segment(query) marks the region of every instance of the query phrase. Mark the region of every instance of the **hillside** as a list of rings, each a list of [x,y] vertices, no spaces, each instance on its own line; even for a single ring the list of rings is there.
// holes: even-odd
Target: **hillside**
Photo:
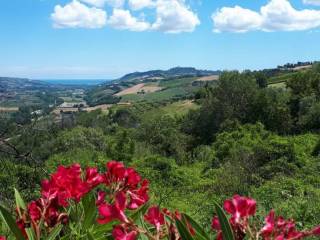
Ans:
[[[47,106],[57,104],[67,100],[73,98],[73,96],[80,96],[79,92],[83,92],[91,86],[79,85],[66,85],[49,83],[44,81],[35,80],[31,80],[26,78],[20,78],[0,77],[0,106],[4,112],[7,107],[10,111],[13,108],[17,108],[23,106],[32,106],[36,108],[36,109],[40,106]]]
[[[143,72],[136,72],[127,74],[120,78],[119,81],[129,81],[141,79],[156,79],[171,78],[185,76],[194,77],[198,77],[212,75],[218,75],[222,72],[221,71],[217,71],[199,70],[195,68],[189,67],[177,67],[167,70],[154,70]]]
[[[132,104],[115,104],[104,111],[97,108],[92,111],[77,111],[63,115],[60,121],[54,121],[54,114],[50,113],[34,122],[26,112],[21,110],[16,114],[7,114],[5,118],[0,119],[0,130],[3,134],[0,150],[3,169],[0,179],[0,198],[14,214],[14,207],[11,200],[14,196],[13,187],[19,190],[23,198],[29,201],[38,197],[41,179],[55,172],[59,165],[69,166],[78,162],[83,167],[97,167],[100,171],[104,170],[107,161],[114,159],[136,169],[142,176],[150,181],[150,202],[160,203],[161,208],[177,209],[190,215],[203,226],[209,229],[214,207],[214,201],[222,202],[236,194],[256,199],[260,209],[256,215],[256,219],[263,219],[270,209],[274,209],[277,215],[289,219],[295,219],[301,229],[311,229],[319,223],[320,206],[319,201],[320,193],[319,186],[320,134],[320,93],[318,87],[320,83],[320,65],[300,72],[295,75],[285,75],[288,79],[286,88],[280,89],[256,84],[261,76],[254,72],[224,72],[219,76],[219,80],[212,78],[188,77],[162,79],[154,82],[132,83],[136,88],[127,87],[127,95],[120,96],[122,101],[134,96],[139,99],[131,99]],[[197,89],[197,94],[186,99],[175,99],[177,95],[176,91],[187,91]],[[151,84],[156,84],[164,90],[144,94],[136,92]],[[213,79],[212,85],[196,86],[201,81],[207,83],[207,79]],[[68,223],[64,227],[64,234],[73,233],[68,228]],[[109,88],[106,96],[115,96]],[[182,98],[189,95],[185,92]]]
[[[157,101],[172,100],[172,99],[176,100],[190,97],[202,86],[214,83],[222,72],[218,71],[198,70],[194,68],[185,68],[177,67],[165,71],[163,70],[155,70],[144,72],[137,72],[128,74],[119,79],[109,82],[88,91],[87,94],[86,100],[88,104],[94,106],[100,104],[111,104],[120,102],[130,102],[147,101],[152,102]]]
[[[4,77],[0,77],[0,92],[20,91],[27,90],[33,90],[46,88],[53,87],[52,85],[45,82],[32,80],[25,78],[16,78]]]

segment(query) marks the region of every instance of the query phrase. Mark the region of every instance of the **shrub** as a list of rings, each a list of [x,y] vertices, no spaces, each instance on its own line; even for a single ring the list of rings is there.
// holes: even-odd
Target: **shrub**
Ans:
[[[19,192],[15,189],[16,209],[16,222],[4,207],[0,206],[1,217],[12,232],[12,236],[0,236],[0,240],[15,238],[19,240],[28,239],[32,240],[49,239],[109,239],[124,240],[147,239],[153,240],[168,239],[196,240],[200,239],[207,240],[211,239],[216,235],[216,239],[233,240],[251,239],[276,240],[282,239],[291,240],[297,240],[312,236],[320,236],[320,226],[306,231],[298,231],[293,220],[287,220],[280,216],[276,216],[275,211],[271,210],[262,226],[253,218],[256,213],[256,202],[253,198],[242,197],[238,195],[224,202],[224,211],[219,205],[214,203],[217,216],[212,219],[211,227],[213,231],[207,232],[189,216],[178,211],[171,212],[167,209],[161,209],[157,206],[151,206],[149,202],[149,181],[141,177],[133,168],[127,168],[120,162],[112,161],[107,163],[107,171],[101,174],[97,168],[88,167],[84,174],[79,164],[75,164],[69,167],[59,166],[57,171],[48,179],[42,181],[41,197],[35,201],[25,204]]]

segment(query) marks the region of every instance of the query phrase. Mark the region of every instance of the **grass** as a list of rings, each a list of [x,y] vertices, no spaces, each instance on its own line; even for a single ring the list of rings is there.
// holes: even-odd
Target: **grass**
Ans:
[[[267,86],[274,88],[282,88],[282,89],[286,88],[286,83],[284,82],[280,82],[278,83],[270,84]]]
[[[197,79],[193,77],[191,78],[184,78],[174,79],[162,80],[159,85],[160,87],[169,88],[185,87],[190,85],[192,82],[196,80]]]
[[[141,94],[130,94],[123,96],[121,101],[124,102],[137,102],[142,101],[155,102],[175,99],[184,97],[188,96],[192,94],[199,89],[199,86],[192,86],[192,82],[196,79],[194,78],[179,78],[181,79],[176,79],[164,80],[160,81],[159,86],[163,88],[163,90],[151,93]]]
[[[157,108],[155,108],[149,111],[146,111],[142,116],[143,119],[148,119],[155,116],[169,115],[173,117],[179,116],[178,117],[186,115],[190,110],[195,110],[199,108],[199,105],[198,105],[193,102],[189,100],[183,100],[185,101],[180,101],[172,103],[170,103],[164,106]]]
[[[188,90],[190,89],[182,88],[171,88],[152,93],[142,94],[131,94],[123,96],[121,101],[124,102],[130,102],[147,101],[151,102],[158,101],[170,100],[171,99],[185,96],[191,93],[193,93]]]
[[[292,73],[287,73],[283,74],[273,77],[269,78],[268,83],[271,84],[281,83],[285,82],[290,79],[294,76],[298,74],[298,72],[290,72]]]

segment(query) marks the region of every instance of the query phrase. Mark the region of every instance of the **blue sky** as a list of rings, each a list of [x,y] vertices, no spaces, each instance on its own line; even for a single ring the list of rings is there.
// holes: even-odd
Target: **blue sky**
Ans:
[[[244,1],[236,0],[61,0],[2,0],[0,4],[0,76],[13,76],[39,79],[76,78],[115,78],[129,72],[156,69],[166,69],[177,66],[191,66],[202,69],[258,69],[271,67],[288,62],[320,60],[320,0],[248,0]]]

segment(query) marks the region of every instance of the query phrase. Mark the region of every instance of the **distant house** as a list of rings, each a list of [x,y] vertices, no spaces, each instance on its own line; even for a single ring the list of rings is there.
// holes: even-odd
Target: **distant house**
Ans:
[[[35,116],[39,116],[43,114],[43,111],[41,110],[38,110],[31,112],[31,115]]]

